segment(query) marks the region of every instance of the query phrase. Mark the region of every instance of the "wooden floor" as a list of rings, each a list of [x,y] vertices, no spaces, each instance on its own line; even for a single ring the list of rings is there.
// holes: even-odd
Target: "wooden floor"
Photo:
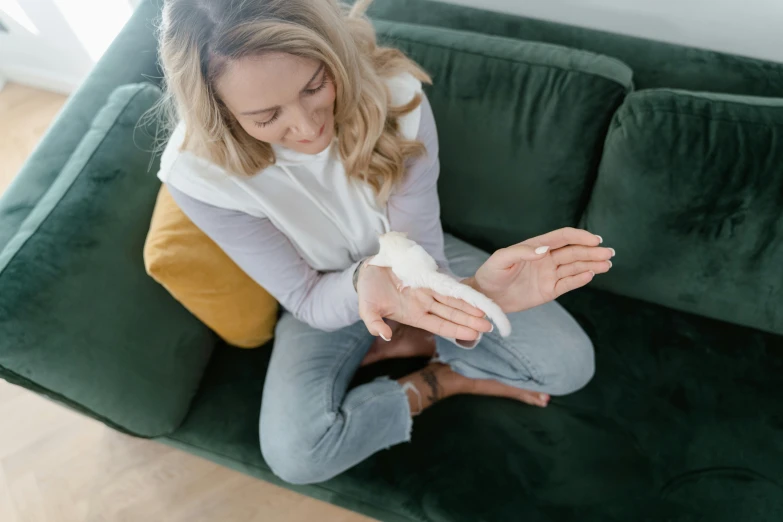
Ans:
[[[65,96],[9,83],[0,92],[0,194],[6,188],[65,101]]]
[[[367,521],[371,519],[252,478],[158,443],[126,436],[20,388],[0,380],[0,522],[353,522]],[[62,96],[9,83],[0,93],[0,194],[8,184],[64,102]]]

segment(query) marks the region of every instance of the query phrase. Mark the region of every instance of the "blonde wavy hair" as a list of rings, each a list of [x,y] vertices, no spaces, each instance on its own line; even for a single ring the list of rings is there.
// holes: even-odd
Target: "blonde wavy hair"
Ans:
[[[374,28],[364,14],[372,0],[358,0],[352,8],[332,0],[166,0],[159,30],[159,57],[164,73],[165,95],[160,107],[171,130],[180,121],[184,122],[186,136],[182,148],[216,163],[235,175],[255,175],[276,161],[272,147],[248,135],[216,94],[215,82],[230,61],[267,52],[282,52],[323,62],[336,87],[335,122],[340,155],[349,178],[363,181],[372,186],[380,203],[385,202],[394,186],[405,177],[405,160],[425,152],[421,142],[402,138],[397,119],[418,107],[421,101],[420,95],[404,106],[390,106],[391,97],[383,79],[407,72],[424,83],[431,83],[429,76],[399,50],[377,46]]]

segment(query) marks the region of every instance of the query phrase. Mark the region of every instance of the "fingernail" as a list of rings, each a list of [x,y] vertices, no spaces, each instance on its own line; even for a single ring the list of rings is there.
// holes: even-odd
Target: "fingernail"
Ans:
[[[383,334],[379,334],[381,338],[385,341],[389,342],[390,340],[390,339],[385,337]]]
[[[599,244],[603,243],[603,239],[602,236],[598,235],[595,236],[598,237],[599,240]]]
[[[615,250],[612,248],[610,248],[612,255],[613,258],[616,254]]]
[[[494,324],[491,324],[491,329],[489,331],[490,333],[494,331],[495,327]]]
[[[607,261],[609,264],[610,269],[613,265],[614,264],[610,261]]]
[[[595,272],[594,271],[590,271],[590,273],[593,277],[595,276]]]
[[[546,253],[549,249],[549,246],[542,246],[535,249],[535,253],[539,255]]]

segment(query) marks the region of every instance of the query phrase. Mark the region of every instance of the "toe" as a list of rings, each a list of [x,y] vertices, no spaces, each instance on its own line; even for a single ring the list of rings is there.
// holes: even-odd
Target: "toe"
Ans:
[[[502,397],[513,399],[532,405],[540,407],[546,407],[551,397],[545,393],[521,389],[492,380],[472,380],[470,391],[472,394]]]
[[[549,404],[550,397],[548,394],[538,392],[534,392],[527,390],[519,390],[518,399],[523,402],[534,406],[545,407]]]

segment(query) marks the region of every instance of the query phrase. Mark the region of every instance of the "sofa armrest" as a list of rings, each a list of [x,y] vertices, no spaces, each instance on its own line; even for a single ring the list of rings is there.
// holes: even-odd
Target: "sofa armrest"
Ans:
[[[120,85],[145,81],[155,82],[161,75],[157,65],[154,26],[160,10],[159,0],[144,0],[81,86],[74,92],[8,189],[0,197],[0,249],[14,236],[22,223],[59,174],[90,126],[93,119],[104,104],[113,90]]]
[[[38,159],[28,164],[14,183],[17,194],[37,192],[47,180],[49,184],[30,208],[12,236],[0,246],[0,376],[93,417],[121,431],[145,438],[171,434],[186,417],[217,338],[145,273],[143,248],[160,183],[156,177],[155,128],[138,126],[141,116],[160,99],[160,90],[152,84],[131,84],[116,89],[80,135],[63,123],[67,110],[36,153]],[[46,158],[59,158],[75,139],[79,142],[52,180],[57,161]],[[130,44],[124,50],[132,55],[113,54],[121,65],[133,57]],[[9,199],[1,199],[0,215],[9,210]]]

